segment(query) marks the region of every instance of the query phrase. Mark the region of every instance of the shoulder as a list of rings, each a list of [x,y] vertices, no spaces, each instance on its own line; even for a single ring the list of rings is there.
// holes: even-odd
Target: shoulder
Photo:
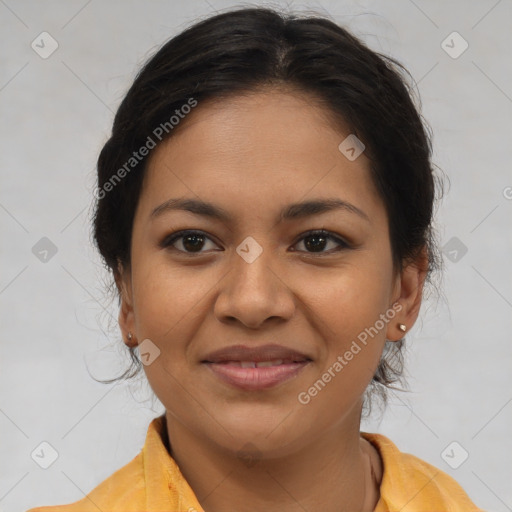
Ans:
[[[83,498],[73,503],[54,506],[44,506],[30,509],[26,512],[96,512],[99,510],[108,510],[115,506],[120,507],[126,512],[143,510],[145,505],[145,485],[143,461],[142,453],[139,453],[133,460],[115,472],[90,492]]]
[[[381,497],[376,510],[401,510],[405,512],[423,512],[427,510],[444,510],[452,512],[484,512],[472,502],[467,494],[454,478],[438,468],[411,454],[401,452],[395,444],[388,438],[381,434],[361,432],[362,437],[373,444],[379,452],[383,465],[383,473],[380,488]]]
[[[26,512],[140,512],[145,509],[154,512],[174,510],[199,510],[200,506],[192,490],[181,473],[178,466],[168,452],[164,442],[165,432],[165,415],[152,420],[148,428],[145,443],[140,453],[130,462],[114,473],[79,501],[66,505],[40,507],[32,509]]]

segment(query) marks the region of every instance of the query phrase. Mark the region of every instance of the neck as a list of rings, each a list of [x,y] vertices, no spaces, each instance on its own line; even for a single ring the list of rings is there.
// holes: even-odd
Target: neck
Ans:
[[[351,426],[339,425],[308,444],[286,455],[276,458],[270,458],[261,453],[248,451],[244,456],[217,445],[202,437],[198,437],[167,413],[166,423],[171,449],[171,454],[206,512],[224,512],[231,509],[240,512],[261,512],[278,509],[282,512],[314,512],[373,511],[378,499],[378,489],[373,488],[374,484],[368,471],[367,456],[371,452],[368,443],[360,438],[358,422]]]

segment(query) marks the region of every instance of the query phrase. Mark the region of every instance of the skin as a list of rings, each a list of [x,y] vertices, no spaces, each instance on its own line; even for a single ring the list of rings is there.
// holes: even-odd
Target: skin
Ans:
[[[412,327],[419,313],[426,263],[423,255],[397,272],[393,265],[386,210],[370,177],[369,161],[364,154],[350,162],[337,147],[351,132],[330,123],[325,111],[310,97],[291,90],[266,89],[227,100],[200,103],[180,125],[178,131],[152,151],[133,225],[130,266],[120,266],[117,281],[121,296],[119,322],[125,338],[132,332],[131,346],[149,338],[161,351],[157,358],[144,368],[151,387],[166,409],[167,427],[174,459],[206,511],[320,511],[360,510],[363,499],[364,453],[372,455],[380,479],[382,472],[378,452],[359,436],[362,396],[377,367],[386,338],[393,341],[403,338],[398,323]],[[237,344],[255,346],[275,342],[308,354],[313,360],[296,377],[264,391],[243,391],[221,381],[201,362],[210,351]],[[365,329],[396,303],[403,309],[306,405],[299,403],[297,394],[308,390]],[[346,210],[336,210],[279,223],[278,212],[288,204],[314,199],[340,198],[362,210],[368,219]],[[150,212],[168,199],[182,197],[205,200],[229,211],[233,220],[224,222],[182,210],[168,211],[153,219]],[[168,235],[182,229],[201,230],[208,238],[196,250],[182,238],[165,248],[159,245]],[[322,227],[349,243],[347,248],[328,238],[316,253],[303,234]],[[255,239],[264,252],[249,264],[235,250],[248,235]],[[241,460],[239,451],[249,442],[256,454],[251,465]],[[380,497],[377,485],[371,498],[371,511]]]

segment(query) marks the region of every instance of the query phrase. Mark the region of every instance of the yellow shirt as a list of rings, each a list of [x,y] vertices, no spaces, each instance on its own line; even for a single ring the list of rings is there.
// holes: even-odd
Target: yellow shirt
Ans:
[[[153,420],[149,426],[143,449],[133,460],[117,471],[99,485],[80,501],[68,505],[37,507],[26,512],[120,512],[202,512],[203,510],[190,486],[181,473],[175,461],[169,454],[162,438],[164,430],[164,415]],[[374,512],[484,512],[477,508],[457,482],[449,475],[413,455],[400,452],[390,439],[380,434],[360,432],[362,436],[376,447],[380,454],[383,464],[383,474],[380,489],[380,497]]]

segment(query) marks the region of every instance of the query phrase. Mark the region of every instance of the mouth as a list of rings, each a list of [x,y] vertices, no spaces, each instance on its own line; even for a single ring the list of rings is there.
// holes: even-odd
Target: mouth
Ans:
[[[288,360],[278,359],[274,360],[266,361],[224,361],[215,363],[211,362],[209,363],[216,364],[222,364],[236,366],[243,368],[260,368],[277,366],[305,362],[305,361]]]
[[[216,377],[233,387],[248,391],[262,390],[273,387],[294,377],[313,360],[306,355],[279,345],[267,345],[259,347],[248,347],[239,345],[219,350],[208,355],[206,359],[201,362],[207,366]]]

